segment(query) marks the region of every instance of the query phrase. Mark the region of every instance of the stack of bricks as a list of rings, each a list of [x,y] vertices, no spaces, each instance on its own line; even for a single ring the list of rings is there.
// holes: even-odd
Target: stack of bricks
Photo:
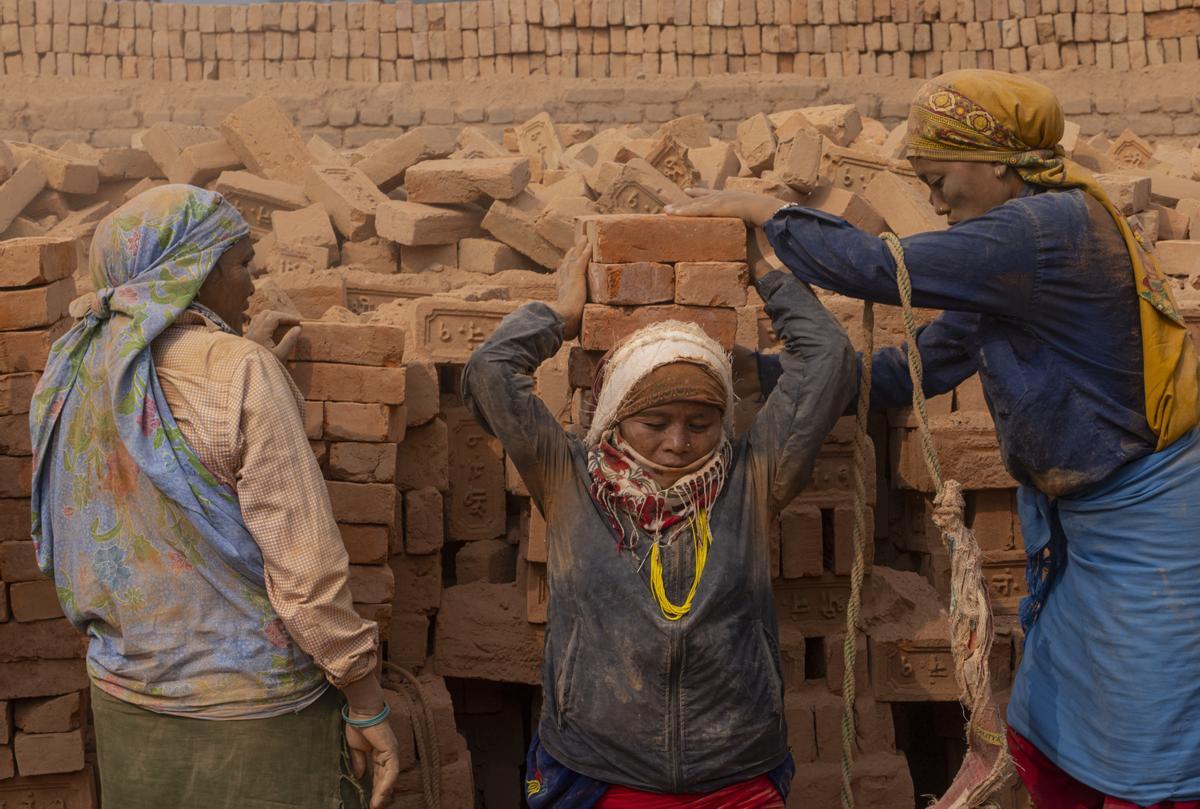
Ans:
[[[25,238],[0,242],[0,802],[33,794],[56,794],[71,807],[95,806],[93,770],[84,757],[88,733],[87,680],[83,659],[87,641],[64,618],[53,583],[38,570],[30,537],[31,449],[28,422],[31,396],[43,369],[50,342],[65,330],[68,305],[75,292],[72,275],[76,268],[76,247],[71,239]]]
[[[1019,72],[1093,65],[1118,70],[1199,60],[1200,15],[1189,0],[1042,0],[921,3],[910,0],[492,0],[439,3],[283,3],[218,6],[91,0],[8,0],[0,8],[0,64],[5,74],[183,81],[246,79],[328,79],[364,82],[405,82],[497,76],[630,77],[754,73],[828,77],[874,75],[910,78],[971,66]]]
[[[0,432],[1,571],[12,639],[1,644],[0,698],[16,716],[23,701],[71,694],[86,685],[77,645],[61,658],[40,633],[64,626],[60,617],[23,621],[31,595],[53,597],[34,567],[28,533],[28,394],[51,339],[62,331],[71,274],[97,221],[127,198],[167,181],[201,184],[225,194],[251,225],[257,290],[251,312],[280,309],[302,318],[302,337],[287,365],[307,400],[305,422],[350,557],[355,608],[380,625],[387,660],[419,674],[436,707],[445,806],[469,805],[474,791],[490,806],[519,806],[521,750],[536,714],[547,597],[545,525],[499,445],[470,416],[461,399],[461,370],[473,350],[522,302],[556,297],[554,269],[580,230],[594,247],[582,336],[535,373],[534,388],[567,429],[580,429],[597,356],[630,330],[668,316],[699,323],[724,345],[771,351],[778,347],[760,301],[747,284],[743,225],[729,220],[687,220],[654,215],[693,186],[756,191],[835,214],[868,231],[910,234],[942,228],[910,166],[896,154],[900,136],[848,105],[782,110],[745,119],[727,141],[699,114],[653,126],[595,130],[538,116],[503,132],[422,127],[350,150],[337,150],[317,136],[305,141],[276,102],[262,97],[236,108],[217,128],[157,123],[122,147],[0,148]],[[860,650],[858,787],[862,804],[911,806],[913,784],[898,750],[911,743],[889,709],[956,699],[939,593],[945,591],[945,555],[927,523],[927,483],[910,419],[901,412],[874,434],[877,450],[870,505],[879,511]],[[814,795],[837,801],[841,671],[853,512],[850,423],[843,421],[824,446],[811,485],[782,513],[772,537],[792,742],[798,761],[797,800]],[[1189,318],[1200,324],[1200,189],[1187,151],[1150,146],[1133,134],[1086,140],[1069,124],[1063,148],[1097,173],[1176,282]],[[995,600],[1008,623],[1023,581],[1010,478],[1003,471],[977,379],[930,403],[943,455],[968,486],[971,517],[985,547]],[[408,747],[397,808],[420,805],[420,763]],[[1005,688],[1021,642],[1006,624],[997,647],[997,689]],[[854,335],[861,304],[823,292],[822,299]],[[876,345],[904,339],[894,311],[877,314]],[[411,740],[407,706],[393,696],[400,737]],[[749,398],[739,405],[737,424],[746,425],[758,404]],[[17,719],[22,734],[63,732]],[[495,722],[516,724],[493,736],[482,730]],[[31,671],[42,693],[21,693]],[[13,744],[0,741],[0,769]],[[89,285],[80,262],[74,285]],[[70,266],[49,259],[69,250]]]

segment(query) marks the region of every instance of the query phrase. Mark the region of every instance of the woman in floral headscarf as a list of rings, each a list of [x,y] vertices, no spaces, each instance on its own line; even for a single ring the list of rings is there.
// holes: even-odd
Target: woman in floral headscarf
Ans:
[[[541,722],[528,756],[527,799],[533,809],[645,807],[782,809],[793,770],[789,754],[769,564],[769,523],[806,482],[823,440],[853,394],[853,357],[845,334],[804,284],[755,261],[756,285],[784,345],[781,381],[745,436],[732,436],[733,383],[729,359],[721,346],[693,324],[666,321],[636,332],[611,352],[595,383],[596,410],[584,441],[568,434],[535,395],[528,375],[578,333],[584,304],[588,248],[577,244],[560,267],[560,299],[554,307],[532,302],[509,316],[471,358],[463,379],[464,401],[500,440],[547,522],[549,598]]]
[[[397,745],[376,676],[377,630],[351,608],[346,553],[331,516],[325,488],[305,437],[294,387],[272,353],[239,336],[250,293],[248,227],[236,210],[218,194],[185,185],[167,185],[140,195],[100,223],[93,238],[90,267],[95,293],[71,306],[80,321],[53,346],[30,413],[33,450],[32,536],[39,565],[54,581],[65,614],[89,639],[87,658],[104,804],[125,809],[293,806],[329,809],[357,805],[363,793],[344,765],[343,729],[357,775],[364,773],[367,753],[374,757],[375,807],[382,806],[398,773]]]
[[[1008,469],[1020,485],[1018,503],[1028,560],[1030,594],[1020,611],[1027,637],[1008,712],[1010,750],[1038,807],[1196,806],[1200,793],[1200,657],[1200,560],[1194,504],[1200,501],[1200,445],[1196,352],[1157,261],[1088,172],[1062,155],[1063,113],[1051,90],[1027,78],[989,71],[950,72],[925,84],[914,101],[908,124],[907,157],[950,229],[902,239],[915,305],[948,310],[918,334],[926,396],[944,393],[978,371]],[[897,304],[896,266],[884,242],[830,215],[751,194],[705,194],[678,213],[737,215],[762,226],[781,260],[801,279],[850,296]],[[875,355],[873,406],[904,406],[912,397],[903,348]],[[767,388],[774,372],[767,360],[760,365]]]

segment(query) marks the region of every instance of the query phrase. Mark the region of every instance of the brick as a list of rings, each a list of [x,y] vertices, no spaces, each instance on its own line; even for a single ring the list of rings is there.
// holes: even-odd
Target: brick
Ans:
[[[437,416],[441,411],[440,386],[437,367],[430,361],[414,360],[404,364],[407,371],[406,384],[406,397],[407,423],[410,427],[424,424]]]
[[[303,412],[303,421],[307,439],[318,441],[323,438],[324,402],[305,401]]]
[[[400,261],[400,252],[397,245],[379,237],[371,237],[358,241],[346,241],[342,244],[341,259],[343,266],[381,274],[391,274],[399,271]]]
[[[653,262],[638,262],[625,264],[590,264],[587,275],[589,300],[594,303],[612,305],[640,305],[671,302],[675,300],[676,290],[675,272],[670,265]]]
[[[346,308],[348,302],[344,275],[329,271],[317,273],[282,273],[270,280],[286,295],[286,299],[300,316],[311,320],[320,319],[332,307]]]
[[[396,445],[391,443],[344,442],[330,442],[329,447],[329,454],[326,466],[331,479],[336,480],[363,483],[391,483],[394,478],[396,463]]]
[[[536,263],[502,242],[489,239],[468,238],[460,240],[458,244],[457,265],[462,269],[474,272],[490,274],[506,270],[534,270]]]
[[[46,176],[46,184],[52,189],[71,194],[95,194],[99,187],[99,168],[96,162],[77,158],[29,143],[12,143],[8,144],[17,162],[30,161],[36,163]]]
[[[564,149],[549,113],[543,112],[516,127],[515,131],[519,150],[522,154],[539,158],[544,166],[557,169],[560,165]]]
[[[6,240],[0,243],[0,288],[44,285],[69,277],[76,270],[77,256],[75,243],[72,239],[49,237],[32,237]]]
[[[936,214],[929,202],[910,184],[891,172],[882,172],[870,181],[864,194],[866,201],[883,216],[889,228],[902,238],[918,233],[946,229],[945,219]]]
[[[28,457],[12,457],[0,456],[0,497],[6,498],[10,497],[21,498],[30,497],[31,491],[32,458]]]
[[[757,174],[773,164],[778,143],[772,122],[763,112],[741,122],[737,128],[736,149],[750,171]]]
[[[334,441],[381,442],[398,442],[404,440],[407,420],[405,407],[385,404],[330,401],[323,404],[323,436],[328,440]]]
[[[54,582],[47,580],[13,583],[8,591],[12,617],[19,622],[37,621],[63,617]]]
[[[55,659],[25,660],[17,662],[0,662],[0,699],[19,699],[59,695],[68,692],[88,688],[89,682],[83,659]]]
[[[431,488],[445,492],[448,488],[448,452],[449,443],[447,423],[441,418],[435,418],[426,424],[409,430],[404,441],[397,448],[396,486],[403,491]]]
[[[444,540],[444,518],[443,497],[437,489],[432,486],[405,492],[404,549],[406,553],[416,555],[436,553],[442,548]]]
[[[820,576],[823,571],[822,518],[820,508],[793,502],[781,515],[781,562],[782,576],[789,579],[810,576]]]
[[[394,485],[379,483],[359,483],[340,481],[326,481],[334,517],[339,523],[389,525],[402,525],[402,501]],[[360,598],[356,596],[357,600],[376,604],[376,599]]]
[[[475,349],[490,335],[507,315],[517,308],[518,304],[506,301],[469,302],[435,297],[416,301],[412,311],[412,349],[415,356],[441,363],[465,363]]]
[[[315,161],[279,103],[272,98],[263,96],[237,107],[222,122],[221,131],[229,145],[241,158],[245,166],[254,173],[271,179],[300,184],[306,167]]]
[[[387,646],[387,660],[406,669],[411,670],[424,664],[428,650],[429,620],[426,616],[418,614],[393,614]],[[395,708],[392,716],[396,715]]]
[[[676,320],[695,323],[728,350],[735,342],[737,330],[737,313],[732,309],[714,309],[686,306],[662,305],[627,308],[588,304],[585,308],[580,343],[583,348],[591,350],[608,350],[629,334],[643,327],[666,320]]]
[[[802,111],[806,120],[822,134],[835,144],[842,147],[849,146],[862,131],[862,119],[857,107],[852,104],[806,107]]]
[[[359,565],[351,564],[349,568],[349,585],[355,603],[380,604],[391,602],[395,594],[395,579],[392,570],[386,565]]]
[[[9,778],[0,782],[0,802],[24,801],[33,805],[55,805],[68,809],[95,809],[98,805],[95,790],[95,775],[89,764],[80,772]]]
[[[405,273],[439,272],[444,269],[459,267],[458,244],[448,244],[446,245],[412,246],[404,246],[401,250],[400,272]]]
[[[160,122],[154,124],[141,135],[141,146],[164,175],[167,170],[187,147],[213,141],[220,136],[219,132],[209,127],[167,122]]]
[[[75,287],[73,279],[65,278],[45,286],[9,291],[0,296],[0,331],[10,331],[39,328],[52,325],[67,316],[68,305],[75,295]]]
[[[690,148],[688,152],[688,159],[695,167],[700,176],[700,183],[705,187],[719,190],[725,188],[725,184],[728,179],[737,176],[741,165],[735,149],[732,144],[717,143],[710,146]]]
[[[1200,277],[1200,240],[1165,240],[1157,242],[1154,248],[1154,254],[1162,271],[1167,275],[1193,278]]]
[[[327,210],[320,203],[293,210],[278,209],[271,212],[270,217],[275,235],[279,244],[292,245],[298,244],[319,247],[326,250],[330,264],[337,263],[339,256],[336,237]]]
[[[514,582],[516,578],[517,548],[504,540],[493,539],[466,543],[456,553],[454,559],[456,584],[465,584],[474,582],[497,583],[507,583]]]
[[[882,216],[859,194],[831,186],[820,186],[810,195],[805,204],[840,217],[856,227],[877,236],[888,228]]]
[[[18,770],[22,776],[29,776],[82,771],[84,764],[84,741],[82,729],[63,733],[30,734],[17,732],[14,742],[14,751]]]
[[[564,254],[563,249],[549,241],[536,231],[538,219],[545,211],[544,199],[527,190],[510,200],[493,202],[482,221],[482,227],[494,237],[539,265],[548,269],[556,269]]]
[[[32,454],[28,424],[29,419],[27,414],[9,414],[0,416],[0,453],[12,456],[28,456]],[[11,537],[0,536],[0,541]],[[0,507],[4,503],[0,501]]]
[[[34,390],[41,375],[37,373],[8,373],[0,377],[0,414],[9,415],[19,413],[29,413],[30,400],[34,395]]]
[[[780,179],[790,187],[802,193],[811,193],[817,184],[819,179],[824,140],[823,136],[816,132],[801,130],[791,139],[781,143],[776,153],[773,166]]]
[[[705,147],[709,145],[710,133],[710,125],[702,114],[693,114],[671,120],[661,125],[655,134],[656,139],[668,134],[676,138],[690,148]]]
[[[433,160],[420,163],[410,168],[405,175],[405,187],[409,200],[416,202],[454,204],[471,202],[483,199],[510,199],[524,190],[530,179],[530,167],[528,159],[519,157],[501,157],[503,158]]]
[[[386,192],[394,189],[404,181],[406,171],[418,162],[446,157],[455,151],[457,145],[452,130],[440,127],[418,127],[393,140],[356,164],[377,187]]]
[[[448,538],[455,540],[483,540],[503,536],[506,528],[506,510],[505,477],[502,453],[498,441],[486,433],[465,408],[456,408],[445,412],[446,423],[449,436],[449,485],[446,508]]]
[[[381,204],[386,203],[388,199],[359,168],[323,165],[309,167],[305,179],[305,192],[311,200],[324,206],[339,233],[351,240],[361,240],[375,235],[375,212]]]
[[[681,189],[642,158],[634,158],[618,166],[609,179],[596,204],[601,211],[608,214],[628,213],[641,214],[657,213],[667,205],[684,203],[691,200]]]
[[[396,326],[370,323],[343,323],[324,321],[302,321],[300,335],[289,359],[296,361],[394,367],[402,364],[405,342],[404,330]],[[280,327],[285,332],[290,327]]]
[[[384,525],[339,523],[338,527],[351,564],[355,565],[372,564],[385,564],[388,557],[391,541],[392,529]]]
[[[0,624],[0,661],[7,664],[21,661],[54,660],[65,660],[81,658],[86,654],[87,638],[74,629],[65,618],[20,623],[12,621]],[[43,694],[30,694],[38,696],[64,692],[47,692]]]
[[[1014,517],[1016,506],[1014,491],[1006,489],[980,490],[967,493],[972,517],[969,525],[982,551],[995,551],[1012,550],[1014,546]]]
[[[379,206],[376,216],[376,228],[380,236],[403,245],[437,245],[457,243],[461,239],[481,236],[480,226],[483,219],[483,212],[477,209],[461,207],[437,207],[416,202],[390,201]]]
[[[1123,215],[1128,216],[1144,211],[1149,207],[1152,184],[1150,178],[1130,175],[1105,173],[1094,175],[1114,205]]]
[[[741,261],[746,259],[746,229],[742,220],[727,218],[697,218],[642,215],[594,216],[583,221],[593,252],[592,259],[599,263],[629,263],[641,261],[673,262],[686,261]]]
[[[38,568],[32,542],[27,540],[17,541],[7,541],[7,538],[0,537],[6,541],[0,541],[0,580],[8,582],[34,581],[45,578]]]
[[[543,641],[538,632],[526,619],[526,595],[513,584],[493,584],[479,582],[446,588],[442,596],[436,627],[434,665],[439,674],[451,677],[466,676],[494,681],[536,684],[539,680]]]
[[[81,692],[74,692],[65,695],[34,700],[17,701],[13,714],[14,723],[18,729],[27,733],[63,733],[80,728],[84,718],[84,706]]]
[[[682,189],[696,186],[700,183],[701,175],[689,158],[688,149],[684,143],[668,133],[658,138],[646,156],[647,162],[669,180]]]
[[[749,275],[748,265],[740,262],[679,262],[675,268],[675,304],[714,307],[738,307],[746,304]]]
[[[242,166],[242,160],[229,146],[222,137],[202,143],[188,146],[164,169],[169,182],[201,186],[206,185],[226,171],[234,171]]]
[[[0,187],[0,231],[7,230],[14,221],[46,186],[47,178],[40,165],[34,161],[25,161],[16,170]]]
[[[382,368],[336,363],[312,362],[288,362],[288,368],[297,386],[306,399],[339,402],[375,403],[391,405],[403,404],[405,391],[405,371],[402,367]]]

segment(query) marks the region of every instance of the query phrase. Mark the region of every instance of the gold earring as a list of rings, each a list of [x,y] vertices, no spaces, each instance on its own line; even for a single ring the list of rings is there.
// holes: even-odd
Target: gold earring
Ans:
[[[994,168],[996,179],[1002,179],[1007,171],[1006,167],[1001,165]]]

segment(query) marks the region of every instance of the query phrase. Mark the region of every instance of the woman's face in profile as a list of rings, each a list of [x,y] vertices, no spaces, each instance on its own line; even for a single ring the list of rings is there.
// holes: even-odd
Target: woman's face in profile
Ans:
[[[1023,183],[1015,173],[999,164],[982,162],[933,160],[926,158],[913,158],[911,162],[916,175],[929,188],[929,200],[938,215],[945,216],[950,225],[979,216],[1019,195]]]

